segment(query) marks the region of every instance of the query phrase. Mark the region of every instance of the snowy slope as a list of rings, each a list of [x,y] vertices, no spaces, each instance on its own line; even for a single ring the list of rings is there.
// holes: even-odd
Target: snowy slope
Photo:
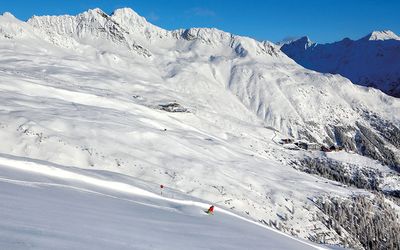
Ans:
[[[26,159],[9,158],[3,155],[0,159],[1,212],[0,231],[0,249],[7,249],[184,249],[323,249],[307,242],[296,239],[219,208],[216,208],[214,216],[209,216],[202,211],[207,209],[207,204],[197,201],[185,200],[189,197],[172,190],[165,190],[163,197],[136,186],[141,185],[148,189],[154,189],[151,185],[132,179],[106,172],[83,171],[72,168],[48,165]],[[172,194],[174,199],[164,197]],[[116,181],[119,177],[124,179]]]
[[[317,44],[312,42],[306,37],[293,41],[282,46],[281,50],[298,63],[307,68],[321,72],[328,73],[339,74],[350,79],[354,83],[364,86],[373,87],[395,97],[400,97],[400,37],[391,31],[375,31],[356,41],[346,38],[341,41],[329,44]]]
[[[398,174],[381,163],[390,164],[395,169],[399,161],[399,101],[378,91],[356,86],[343,77],[309,71],[295,63],[272,44],[230,34],[219,30],[194,28],[186,30],[167,31],[152,25],[129,8],[117,10],[110,16],[97,8],[75,16],[34,17],[27,22],[21,22],[8,13],[0,17],[0,91],[1,95],[0,132],[0,152],[4,154],[48,161],[52,163],[89,169],[105,170],[130,176],[146,181],[157,187],[161,184],[241,214],[246,214],[255,220],[302,238],[324,243],[358,246],[357,237],[344,230],[340,233],[328,226],[313,198],[324,195],[343,197],[360,194],[372,195],[368,191],[299,171],[301,160],[307,157],[330,157],[318,152],[292,151],[278,143],[280,139],[290,136],[327,144],[343,144],[347,149],[376,159],[381,162],[343,152],[344,156],[329,158],[342,162],[350,170],[375,168],[381,171],[379,189],[396,193],[399,187]],[[183,112],[167,112],[164,106],[174,102]],[[356,159],[351,166],[347,162],[352,158]]]
[[[359,88],[340,76],[324,75],[304,70],[288,58],[274,45],[268,42],[258,42],[249,38],[236,36],[216,29],[202,29],[196,28],[185,30],[167,31],[150,24],[131,9],[124,8],[108,15],[99,9],[90,10],[76,16],[34,17],[27,22],[33,26],[35,33],[54,44],[77,52],[115,66],[118,70],[135,68],[140,76],[144,72],[149,73],[165,86],[172,87],[175,95],[197,97],[187,101],[186,105],[200,105],[207,109],[219,109],[218,112],[229,113],[230,105],[240,102],[240,108],[249,110],[268,127],[272,127],[286,135],[326,144],[341,144],[348,149],[373,158],[395,167],[399,166],[399,136],[390,131],[399,124],[398,111],[400,107],[399,101],[369,89]],[[383,139],[382,147],[371,146],[368,142],[377,138]],[[397,61],[393,59],[395,63],[384,68],[398,74]],[[240,120],[245,112],[230,113]],[[349,131],[349,136],[338,133],[337,129]],[[371,124],[371,116],[378,116],[375,121]],[[166,90],[160,90],[160,96],[166,94]],[[230,89],[231,97],[224,92]],[[394,137],[395,143],[386,137]],[[306,47],[313,46],[308,40]],[[195,79],[196,84],[187,84]],[[223,93],[224,98],[215,98]],[[389,52],[391,58],[397,54]],[[141,65],[147,70],[140,70]],[[150,77],[145,80],[155,81]],[[215,92],[215,96],[208,95]]]

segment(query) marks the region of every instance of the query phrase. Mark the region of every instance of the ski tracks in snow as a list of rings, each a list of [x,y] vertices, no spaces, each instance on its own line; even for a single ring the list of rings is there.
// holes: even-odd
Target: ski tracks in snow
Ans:
[[[5,157],[5,155],[0,155],[0,168],[9,168],[63,180],[67,181],[71,181],[91,186],[127,194],[149,198],[177,204],[181,205],[198,207],[202,210],[209,208],[209,204],[201,202],[189,200],[181,200],[164,197],[129,184],[100,178],[91,176],[86,173],[78,173],[83,170],[57,166],[47,165],[25,159],[11,158]],[[94,193],[92,194],[100,195],[144,205],[165,209],[167,208],[153,204],[141,202],[126,198],[123,198],[108,194],[92,190],[88,188],[76,187],[72,185],[44,182],[18,180],[2,177],[0,177],[0,181],[4,182],[8,182],[25,185],[38,186],[44,185],[49,186],[55,186],[65,188],[74,189],[83,192]],[[218,207],[217,209],[218,213],[225,214],[269,230],[302,243],[314,249],[327,249],[293,237],[249,219],[238,215],[222,208]]]

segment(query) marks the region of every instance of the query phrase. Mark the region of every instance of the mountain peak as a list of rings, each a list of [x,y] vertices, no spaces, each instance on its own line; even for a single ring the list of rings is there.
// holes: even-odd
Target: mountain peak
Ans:
[[[315,43],[310,40],[308,36],[304,36],[296,40],[290,41],[292,42],[288,42],[284,44],[283,43],[282,49],[284,50],[288,48],[289,47],[294,47],[298,48],[302,50],[305,50],[316,45]]]
[[[15,16],[8,12],[4,12],[0,17],[0,38],[4,38],[11,39],[19,37],[24,37],[29,33],[30,33],[26,27],[26,23],[23,22],[16,18]],[[31,35],[33,35],[32,32]]]
[[[113,11],[112,16],[125,16],[130,17],[134,16],[137,17],[139,16],[134,10],[130,8],[124,7],[125,8],[120,8]]]
[[[100,16],[104,18],[110,17],[109,16],[109,15],[99,8],[93,8],[95,9],[90,9],[85,12],[81,13],[84,15],[86,14],[87,15],[96,16]]]
[[[393,32],[389,30],[386,30],[382,31],[374,31],[369,34],[363,38],[362,39],[371,41],[386,40],[400,40],[400,37],[398,36]]]
[[[9,12],[4,12],[1,16],[5,18],[16,19],[14,15]]]
[[[312,43],[312,42],[309,38],[308,36],[304,36],[300,38],[296,41],[301,41],[307,43]]]
[[[149,23],[148,23],[146,19],[138,14],[133,10],[130,8],[119,8],[121,9],[117,9],[112,13],[112,17],[115,21],[116,19],[120,24],[128,26],[134,26],[138,25],[143,27],[148,26],[146,27],[154,26]]]
[[[292,41],[292,43],[301,44],[303,45],[304,43],[304,46],[309,47],[313,44],[314,44],[314,42],[310,40],[311,39],[307,36],[302,36],[304,37],[300,37],[299,39]]]

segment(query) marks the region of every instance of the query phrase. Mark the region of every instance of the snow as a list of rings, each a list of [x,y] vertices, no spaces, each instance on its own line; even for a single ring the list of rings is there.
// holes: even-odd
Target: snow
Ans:
[[[400,40],[400,37],[398,36],[393,32],[389,30],[385,30],[383,31],[374,31],[365,37],[365,39],[372,40],[393,40]]]
[[[328,154],[328,158],[329,158],[346,163],[350,163],[357,162],[358,164],[367,166],[373,168],[379,169],[383,171],[390,171],[390,169],[384,166],[377,161],[370,158],[353,153],[349,153],[342,151],[338,151],[340,152],[331,152]]]
[[[129,244],[139,244],[136,234],[140,235],[145,249],[167,247],[183,248],[173,244],[193,244],[193,248],[248,248],[243,245],[264,249],[272,244],[284,248],[303,247],[294,241],[286,237],[281,241],[270,240],[279,236],[271,231],[242,219],[238,215],[279,227],[286,232],[304,239],[315,233],[333,233],[321,222],[314,219],[318,211],[312,202],[312,197],[326,194],[345,196],[366,191],[340,186],[335,182],[297,171],[289,163],[298,155],[276,143],[286,136],[298,137],[305,129],[321,142],[326,136],[326,126],[350,126],[358,122],[368,124],[361,111],[370,111],[398,125],[400,101],[378,91],[356,86],[342,76],[319,73],[304,69],[282,53],[275,45],[238,36],[215,29],[196,28],[185,30],[167,31],[152,25],[129,9],[116,10],[111,16],[96,8],[75,16],[54,16],[34,17],[25,23],[3,14],[0,21],[0,59],[0,138],[1,168],[3,179],[0,194],[7,204],[8,224],[0,224],[18,239],[0,241],[8,244],[25,243],[25,237],[33,237],[29,243],[51,248],[50,243],[60,247],[72,244],[82,244],[108,248],[129,248]],[[189,112],[171,113],[158,108],[169,103],[177,103]],[[198,208],[205,208],[210,204],[217,204],[217,216],[205,218]],[[54,227],[62,234],[52,237],[46,226],[40,231],[33,229],[38,225],[52,225],[54,219]],[[169,188],[162,198],[157,195],[160,183]],[[172,237],[178,228],[186,238]],[[87,221],[87,227],[77,227],[77,220]],[[65,213],[62,221],[57,220],[57,213]],[[31,209],[15,212],[24,205]],[[92,243],[94,237],[106,240]],[[141,232],[139,225],[150,230]],[[216,226],[217,233],[207,230]],[[217,240],[217,235],[222,235],[225,240]],[[166,244],[165,235],[171,236]],[[159,216],[157,221],[150,216]],[[200,233],[206,237],[196,237]]]
[[[396,97],[400,97],[400,49],[400,37],[391,31],[375,31],[356,41],[346,38],[340,41],[328,44],[317,44],[312,42],[306,37],[301,38],[293,42],[284,44],[280,49],[298,63],[306,68],[325,73],[339,74],[350,79],[353,83],[369,87],[373,87]]]
[[[186,200],[165,198],[135,186],[135,179],[125,179],[125,183],[115,181],[112,173],[94,173],[73,168],[48,165],[27,159],[9,158],[3,154],[0,158],[0,200],[0,209],[2,216],[0,223],[0,249],[125,249],[175,249],[179,248],[192,249],[242,249],[246,248],[257,249],[324,249],[315,245],[288,236],[217,207],[213,216],[207,215],[203,212],[207,204]],[[186,196],[175,193],[176,198],[187,198]]]

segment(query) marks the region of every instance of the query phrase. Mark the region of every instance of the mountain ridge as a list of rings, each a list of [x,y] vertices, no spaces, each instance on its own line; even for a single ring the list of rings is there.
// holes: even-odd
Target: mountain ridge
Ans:
[[[110,16],[99,9],[90,10],[76,16],[48,16],[38,17],[36,16],[26,21],[38,30],[45,30],[53,35],[66,35],[66,32],[75,33],[79,36],[84,36],[86,32],[84,27],[80,27],[76,24],[86,21],[93,23],[98,22],[99,28],[103,25],[108,24],[107,33],[118,32],[114,34],[118,38],[112,37],[107,37],[119,41],[124,40],[125,45],[132,49],[132,43],[145,44],[149,46],[156,41],[160,39],[173,40],[179,39],[192,40],[199,40],[204,43],[227,43],[234,47],[238,54],[243,53],[247,53],[242,43],[255,43],[250,45],[256,48],[255,54],[268,53],[277,54],[279,50],[275,49],[275,45],[269,41],[259,42],[249,38],[238,36],[218,30],[214,28],[193,28],[168,31],[153,25],[140,16],[130,8],[116,9]],[[60,27],[64,21],[70,24],[74,23],[76,28],[68,27]],[[104,33],[99,30],[93,30],[88,32],[96,32],[92,34],[98,36]],[[57,29],[48,26],[53,23]],[[68,20],[62,20],[63,18]]]
[[[337,42],[325,44],[319,44],[299,39],[290,43],[282,45],[281,50],[298,63],[307,68],[324,73],[328,73],[339,74],[350,79],[354,83],[364,86],[377,88],[388,94],[396,97],[400,97],[400,39],[396,34],[391,31],[375,31],[357,40],[353,40],[346,38]]]
[[[383,30],[381,31],[374,31],[369,34],[363,38],[360,39],[375,40],[400,40],[400,37],[393,32],[389,30]]]

